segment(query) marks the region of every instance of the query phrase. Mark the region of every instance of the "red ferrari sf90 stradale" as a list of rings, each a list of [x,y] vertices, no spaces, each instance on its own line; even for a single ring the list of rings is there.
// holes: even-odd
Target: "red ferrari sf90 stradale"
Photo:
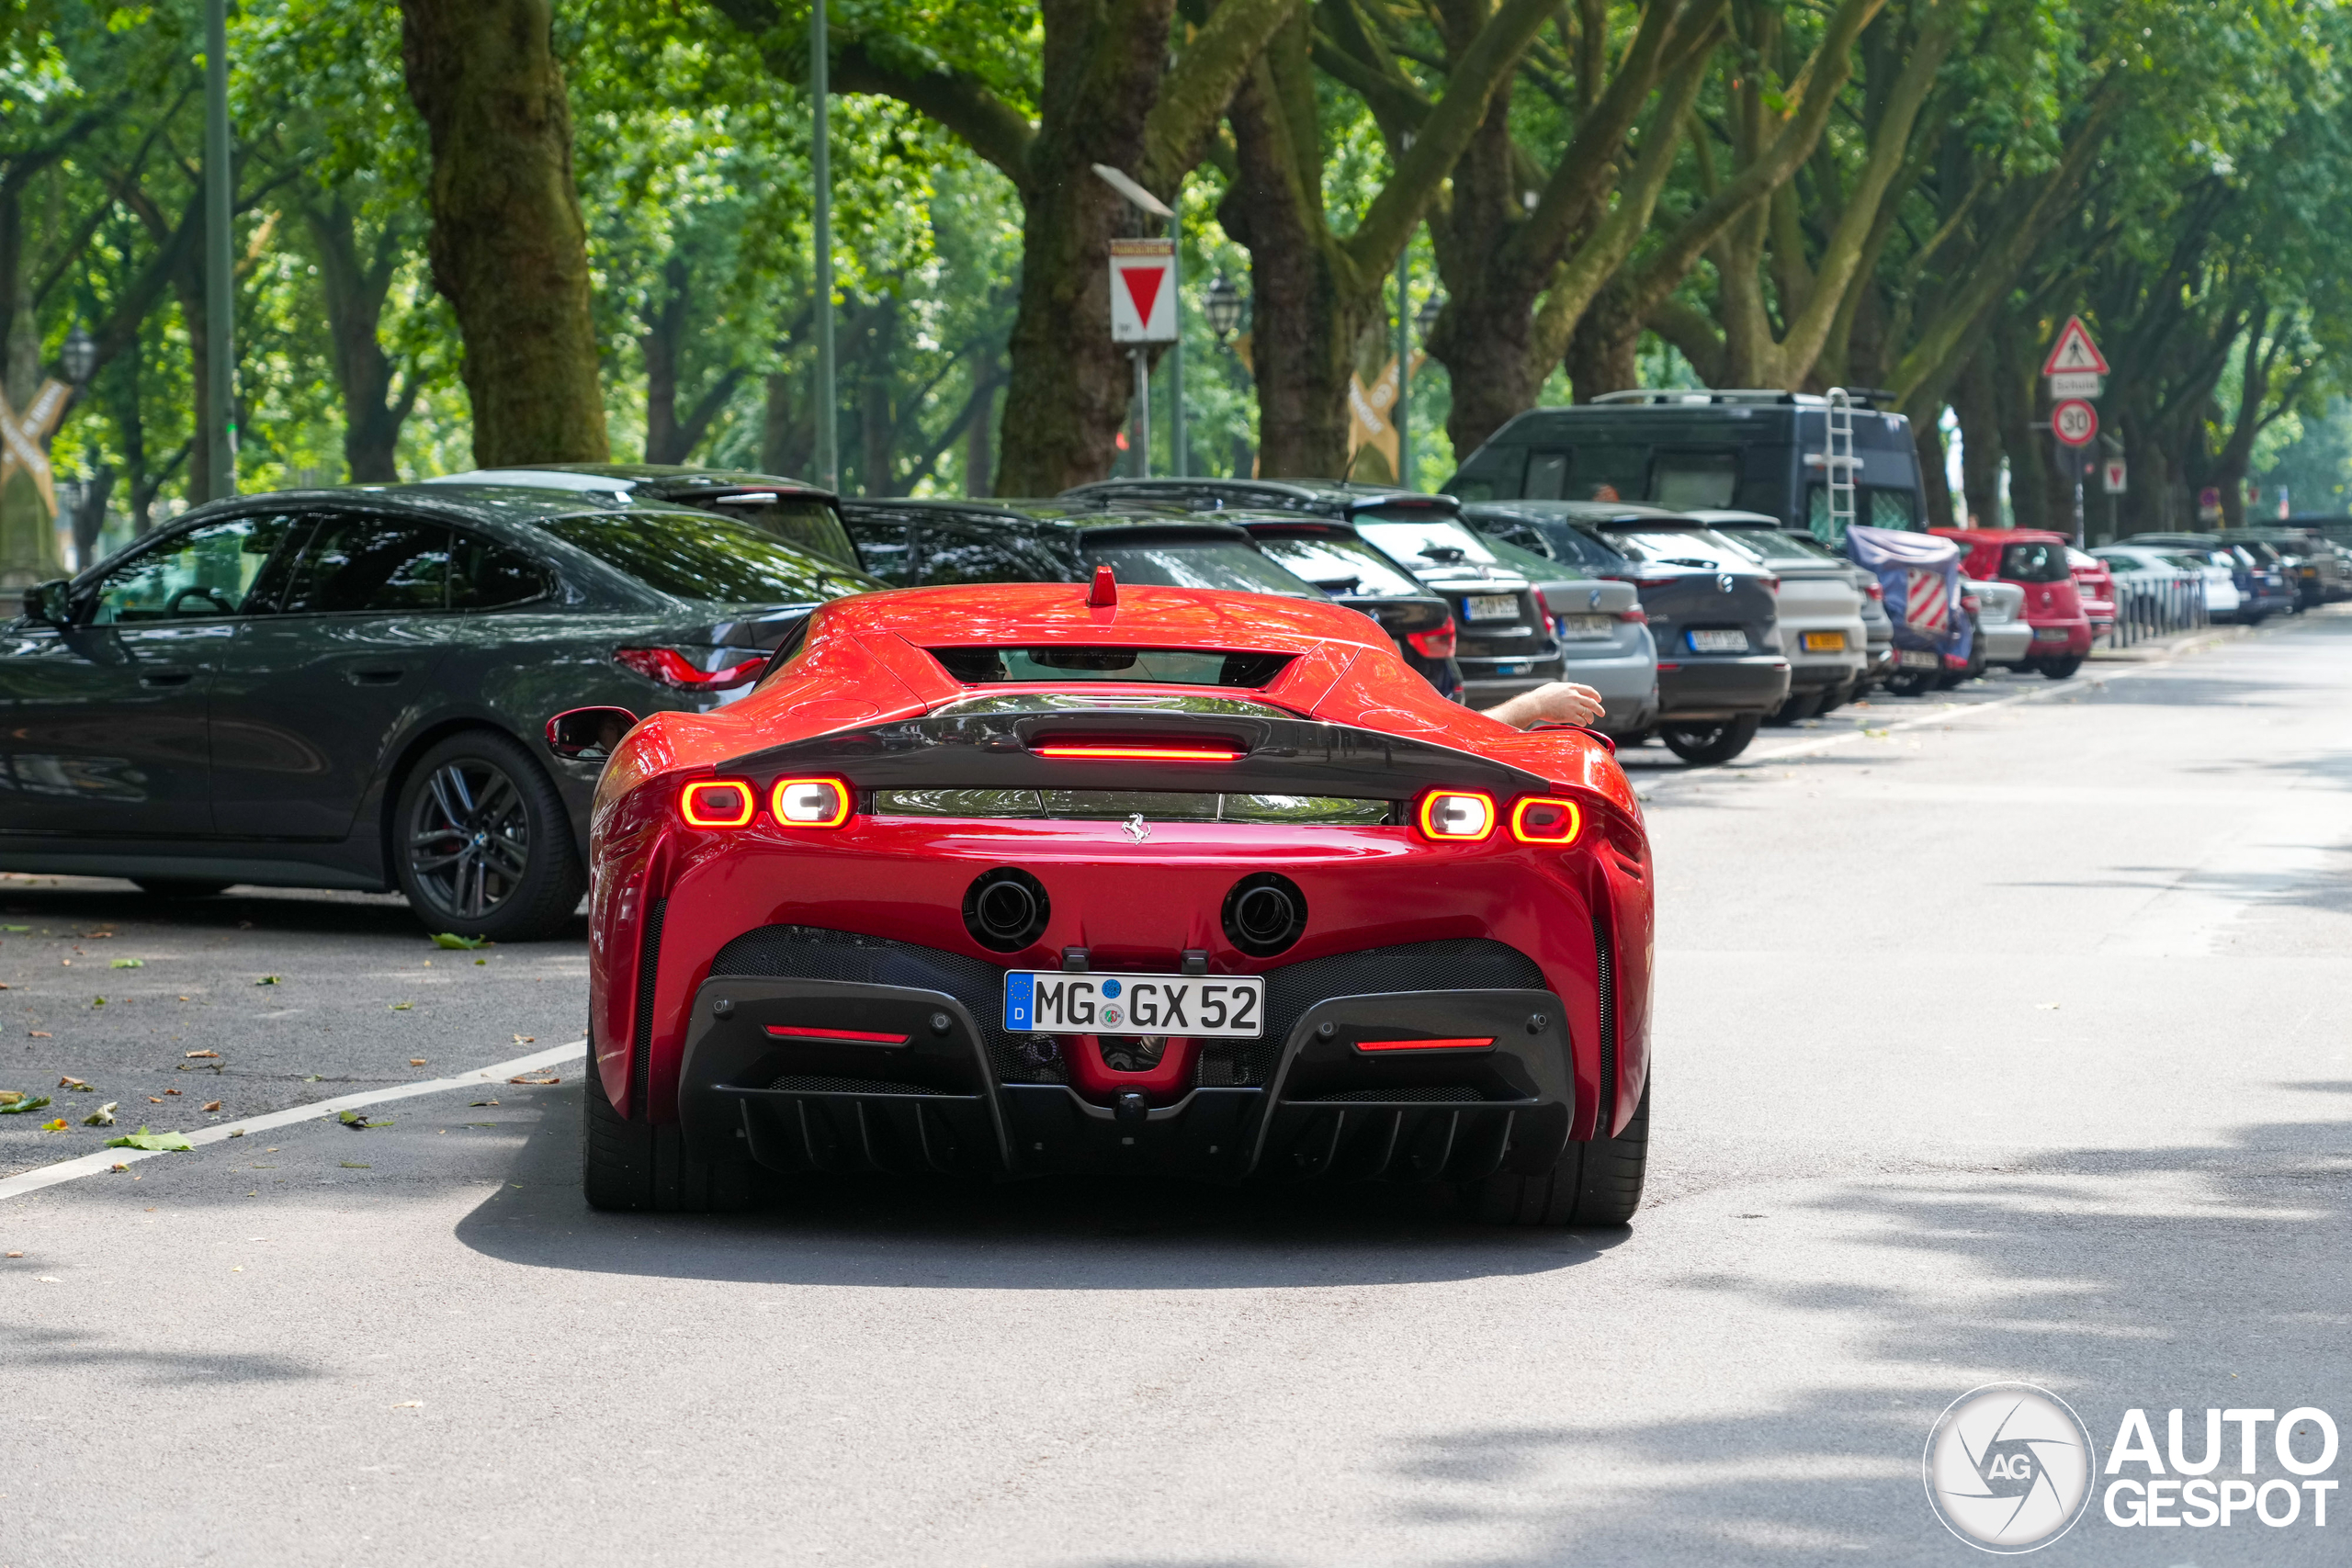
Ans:
[[[797,1172],[1154,1173],[1218,1179],[1384,1179],[1468,1184],[1487,1218],[1532,1224],[1622,1224],[1638,1203],[1646,1143],[1652,900],[1649,851],[1636,800],[1605,742],[1571,728],[1522,732],[1439,698],[1365,616],[1331,604],[1112,582],[1106,569],[1091,585],[1017,584],[870,593],[820,606],[748,698],[711,713],[659,713],[615,744],[594,805],[585,1192],[599,1208],[729,1209]],[[550,742],[594,754],[628,721],[618,710],[585,710],[550,721]]]

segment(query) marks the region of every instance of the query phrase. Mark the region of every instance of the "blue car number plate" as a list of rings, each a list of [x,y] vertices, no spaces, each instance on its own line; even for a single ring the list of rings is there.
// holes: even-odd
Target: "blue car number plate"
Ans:
[[[1256,976],[1182,976],[1161,974],[1083,974],[1017,971],[1007,973],[1003,1026],[1008,1032],[1164,1034],[1212,1038],[1257,1039],[1262,1032],[1264,978]]]

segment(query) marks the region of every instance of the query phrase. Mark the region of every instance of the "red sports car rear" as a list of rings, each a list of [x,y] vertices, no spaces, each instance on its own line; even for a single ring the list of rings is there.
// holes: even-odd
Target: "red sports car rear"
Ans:
[[[1652,872],[1638,807],[1607,745],[1577,730],[1520,731],[1438,698],[1365,616],[1332,604],[1101,582],[877,592],[825,605],[748,698],[711,714],[659,714],[634,728],[606,767],[594,813],[587,1196],[604,1208],[732,1208],[800,1172],[901,1170],[968,1177],[1149,1172],[1216,1179],[1388,1179],[1473,1183],[1485,1213],[1519,1223],[1623,1224],[1638,1201],[1645,1139]]]

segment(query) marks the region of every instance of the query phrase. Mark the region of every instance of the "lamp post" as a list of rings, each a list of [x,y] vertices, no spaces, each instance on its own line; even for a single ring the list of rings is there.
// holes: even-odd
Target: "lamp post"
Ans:
[[[210,424],[200,435],[208,454],[212,500],[236,494],[236,436],[233,369],[234,312],[232,231],[233,196],[227,85],[226,0],[209,0],[207,24],[206,130],[203,168],[205,186],[205,279],[207,352],[205,371]]]
[[[61,348],[60,365],[71,385],[77,393],[85,388],[96,367],[97,346],[96,341],[82,325],[76,324],[69,333]]]
[[[827,0],[817,0],[811,8],[811,95],[814,113],[812,166],[815,213],[813,240],[814,311],[818,351],[816,426],[818,481],[826,490],[840,490],[838,450],[834,325],[831,304],[832,282],[830,169],[829,78]]]
[[[1221,346],[1225,346],[1240,321],[1242,303],[1239,288],[1225,275],[1219,274],[1205,291],[1204,310],[1210,325]]]

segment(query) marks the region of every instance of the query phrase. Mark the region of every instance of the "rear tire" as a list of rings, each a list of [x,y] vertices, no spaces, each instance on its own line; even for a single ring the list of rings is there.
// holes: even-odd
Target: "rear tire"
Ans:
[[[1774,710],[1768,722],[1777,727],[1788,726],[1814,716],[1823,709],[1824,693],[1808,692],[1791,694]]]
[[[592,1044],[583,1089],[582,1181],[584,1197],[592,1208],[606,1212],[738,1213],[756,1207],[761,1195],[760,1169],[748,1162],[714,1165],[688,1159],[684,1154],[682,1128],[675,1123],[659,1125],[623,1117],[609,1101]]]
[[[2054,681],[2062,681],[2072,677],[2080,670],[2085,659],[2077,654],[2044,660],[2041,665],[2041,671],[2043,675]]]
[[[1751,714],[1707,724],[1661,725],[1657,733],[1669,750],[1685,762],[1694,765],[1719,765],[1730,761],[1746,750],[1760,727],[1761,715]]]
[[[524,747],[503,733],[476,728],[449,736],[428,749],[408,770],[398,793],[390,847],[393,872],[414,913],[429,931],[496,941],[527,941],[555,936],[564,929],[586,887],[570,815],[553,784]]]
[[[224,891],[232,884],[225,881],[153,877],[132,878],[141,890],[153,897],[166,898],[190,898],[213,897]]]
[[[1923,696],[1934,689],[1940,679],[1941,671],[1902,669],[1889,675],[1884,682],[1885,688],[1892,694],[1906,697]]]
[[[1552,1170],[1537,1175],[1497,1175],[1476,1184],[1474,1197],[1478,1217],[1486,1223],[1521,1225],[1605,1227],[1627,1224],[1639,1205],[1645,1172],[1650,1089],[1645,1080],[1641,1099],[1623,1130],[1616,1135],[1567,1144]]]

